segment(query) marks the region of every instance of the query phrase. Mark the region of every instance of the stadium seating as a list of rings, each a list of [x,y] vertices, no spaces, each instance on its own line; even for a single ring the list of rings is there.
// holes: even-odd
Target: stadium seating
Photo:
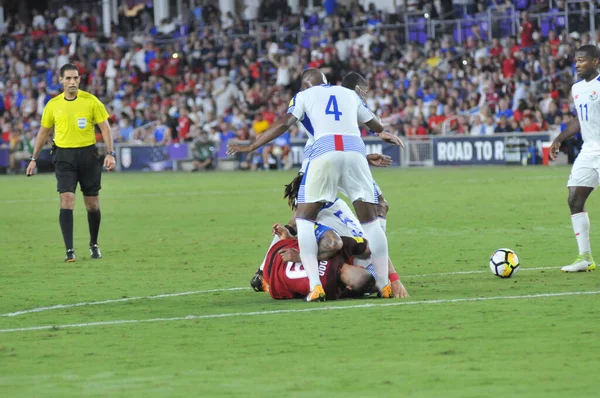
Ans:
[[[543,108],[545,120],[536,120],[548,128],[561,129],[558,116],[570,111],[567,88],[572,81],[571,59],[553,58],[547,38],[549,31],[562,32],[560,44],[572,54],[573,48],[594,41],[583,31],[578,37],[563,33],[566,23],[565,12],[554,9],[532,16],[533,23],[540,21],[540,37],[532,50],[535,56],[532,61],[518,51],[519,31],[512,46],[508,42],[516,22],[520,24],[519,10],[525,9],[529,1],[515,1],[514,8],[490,10],[492,18],[466,14],[467,7],[456,7],[460,20],[445,20],[430,30],[431,19],[418,14],[408,18],[409,25],[379,25],[404,20],[393,15],[340,8],[334,20],[316,12],[303,17],[297,25],[287,9],[276,10],[280,16],[275,28],[262,28],[263,21],[246,22],[237,18],[227,31],[195,12],[176,22],[176,30],[166,34],[153,25],[151,14],[141,17],[135,31],[128,31],[126,21],[117,26],[111,38],[100,38],[97,19],[71,8],[62,9],[70,22],[66,32],[58,32],[56,10],[46,10],[44,27],[35,27],[13,15],[1,39],[5,45],[0,52],[0,103],[1,125],[0,146],[13,148],[26,139],[26,133],[36,133],[43,104],[59,91],[56,74],[60,65],[71,60],[81,67],[82,88],[99,96],[107,106],[116,138],[124,118],[128,118],[137,129],[128,135],[130,144],[154,142],[154,129],[165,125],[138,127],[164,118],[173,135],[165,144],[180,141],[180,110],[188,107],[191,124],[197,127],[184,140],[194,140],[203,130],[215,144],[218,157],[226,157],[224,149],[229,138],[253,138],[252,122],[256,113],[270,111],[281,114],[296,90],[298,73],[308,66],[329,68],[332,83],[338,83],[343,74],[357,67],[372,83],[366,103],[384,117],[397,121],[389,128],[398,135],[411,135],[411,121],[416,118],[428,134],[441,133],[429,121],[431,100],[435,100],[436,115],[456,119],[456,115],[465,115],[465,125],[452,124],[451,134],[469,133],[473,108],[484,116],[495,115],[495,103],[486,98],[487,82],[492,80],[498,97],[511,100],[522,81],[537,82],[537,98],[525,96],[523,104],[511,103],[510,108],[534,111]],[[553,79],[559,88],[552,98],[559,111],[549,115],[544,82],[550,68],[535,61],[549,63],[566,72]],[[483,63],[476,59],[479,40],[487,41],[491,34],[504,47],[499,51],[486,41],[487,53],[497,51]],[[515,70],[505,76],[511,64],[504,62],[504,48],[516,57]],[[275,87],[278,75],[290,75],[289,83]],[[421,109],[407,111],[407,104],[421,102]],[[336,42],[339,31],[345,31],[346,44]],[[427,99],[421,93],[426,85],[433,91]],[[234,106],[239,112],[234,121],[231,110]],[[289,69],[279,64],[285,56]],[[399,64],[408,75],[401,78]],[[385,37],[385,43],[376,42],[377,36]],[[450,97],[455,97],[450,106],[444,107]],[[35,102],[26,102],[29,92]],[[339,30],[328,29],[335,23]],[[301,137],[294,131],[291,138]],[[575,32],[580,26],[569,26]],[[437,37],[428,36],[435,30]]]

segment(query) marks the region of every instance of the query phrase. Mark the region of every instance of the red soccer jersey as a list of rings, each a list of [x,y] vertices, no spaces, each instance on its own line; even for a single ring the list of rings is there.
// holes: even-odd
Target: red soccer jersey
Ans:
[[[280,241],[273,245],[267,254],[263,275],[269,286],[269,292],[272,298],[277,299],[303,298],[310,292],[310,288],[308,276],[301,263],[286,262],[281,259],[279,252],[284,249],[299,249],[297,239],[287,239]],[[331,260],[319,262],[319,271],[320,279],[328,300],[335,300],[341,296],[343,285],[340,280],[340,271],[343,263],[350,263],[350,259],[353,255],[362,254],[367,246],[353,238],[342,237],[344,244],[342,249]]]
[[[191,127],[191,120],[187,117],[181,116],[178,119],[179,137],[180,141],[186,139]]]

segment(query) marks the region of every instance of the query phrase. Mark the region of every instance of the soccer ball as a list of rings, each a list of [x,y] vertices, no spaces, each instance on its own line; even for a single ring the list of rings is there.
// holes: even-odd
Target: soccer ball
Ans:
[[[492,255],[489,262],[490,268],[493,274],[501,278],[509,278],[516,274],[519,268],[520,264],[519,260],[515,252],[510,249],[502,248],[495,251]]]

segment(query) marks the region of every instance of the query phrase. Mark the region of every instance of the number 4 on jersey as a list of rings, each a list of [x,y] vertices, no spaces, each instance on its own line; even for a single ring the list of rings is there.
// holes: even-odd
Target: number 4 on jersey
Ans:
[[[343,113],[339,111],[337,101],[335,95],[331,95],[329,98],[328,104],[327,104],[325,112],[326,115],[334,115],[336,121],[339,121],[342,114]]]

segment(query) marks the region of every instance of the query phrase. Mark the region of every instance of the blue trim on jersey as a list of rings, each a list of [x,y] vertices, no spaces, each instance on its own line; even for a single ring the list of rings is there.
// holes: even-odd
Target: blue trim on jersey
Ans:
[[[373,182],[374,200],[374,204],[379,204],[378,198],[379,194],[376,183],[374,182]]]
[[[327,204],[322,207],[322,209],[326,209],[329,208],[335,204],[339,199],[340,198],[336,198],[335,201],[327,203]]]
[[[304,112],[304,117],[301,122],[309,134],[314,137],[314,129],[310,120],[307,114],[305,113]]]
[[[600,81],[600,76],[595,80]]]
[[[310,156],[310,152],[312,151],[313,144],[309,144],[305,146],[304,153],[304,158],[308,158]]]
[[[305,199],[305,186],[307,175],[308,170],[310,165],[310,160],[307,165],[301,181],[301,184],[298,193],[297,199],[297,203],[304,203]]]
[[[327,135],[317,139],[313,145],[310,157],[311,160],[329,152],[336,151],[335,146],[335,140],[334,135]],[[366,156],[366,147],[360,136],[340,135],[342,137],[344,148],[344,152],[358,152],[365,156]]]
[[[333,229],[322,224],[316,223],[315,224],[315,236],[317,240],[317,243],[319,243],[325,233],[325,232],[330,231],[330,230],[336,232]]]

